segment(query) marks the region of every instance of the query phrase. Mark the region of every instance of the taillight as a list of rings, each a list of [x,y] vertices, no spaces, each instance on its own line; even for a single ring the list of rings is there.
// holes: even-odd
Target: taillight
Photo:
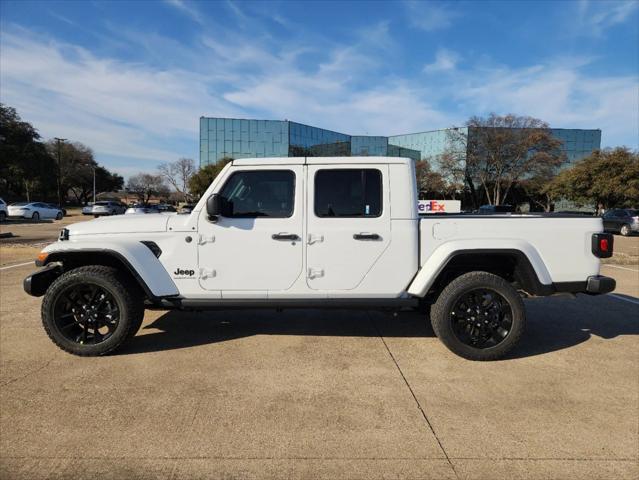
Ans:
[[[600,258],[610,258],[613,254],[613,235],[608,233],[597,233],[592,235],[591,250],[594,255]]]

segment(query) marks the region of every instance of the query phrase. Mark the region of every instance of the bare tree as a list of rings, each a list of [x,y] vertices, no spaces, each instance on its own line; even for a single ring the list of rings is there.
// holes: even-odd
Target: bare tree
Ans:
[[[160,175],[156,175],[145,173],[140,173],[131,177],[130,177],[127,183],[127,190],[135,194],[142,203],[147,203],[152,196],[169,196],[169,190],[164,181],[164,177]]]
[[[195,172],[196,170],[193,159],[187,158],[181,158],[174,162],[161,164],[158,168],[159,174],[168,181],[171,186],[184,197],[184,201],[188,201],[189,197],[189,181]]]
[[[421,198],[429,198],[438,197],[445,198],[448,192],[448,186],[444,180],[443,176],[439,173],[431,170],[429,162],[425,160],[415,162],[415,167],[418,192]]]
[[[501,204],[506,200],[514,184],[523,179],[541,175],[547,175],[548,170],[556,169],[566,159],[561,150],[561,141],[553,136],[548,124],[532,117],[511,115],[499,116],[491,113],[487,118],[473,117],[466,123],[466,128],[454,129],[450,131],[451,155],[444,160],[445,169],[451,172],[463,173],[463,177],[475,200],[478,198],[477,188],[482,189],[489,204]],[[460,148],[466,147],[463,161],[459,154]]]

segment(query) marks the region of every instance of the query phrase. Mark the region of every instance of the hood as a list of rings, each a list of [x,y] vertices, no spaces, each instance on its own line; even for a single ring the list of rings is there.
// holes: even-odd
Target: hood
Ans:
[[[139,215],[121,215],[99,218],[84,222],[76,223],[68,226],[69,234],[74,235],[109,234],[132,233],[165,232],[170,215],[158,214],[141,214]]]

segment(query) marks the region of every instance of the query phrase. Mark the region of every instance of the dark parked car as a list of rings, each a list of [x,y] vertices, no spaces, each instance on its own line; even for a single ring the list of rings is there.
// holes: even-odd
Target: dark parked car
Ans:
[[[604,230],[609,232],[618,233],[624,236],[627,236],[634,232],[634,233],[639,232],[639,210],[635,209],[611,209],[604,213],[602,217],[604,225]]]
[[[515,211],[515,207],[511,205],[484,205],[479,208],[479,214],[493,214],[508,213],[512,213]]]
[[[183,214],[187,214],[191,213],[194,208],[195,208],[195,204],[185,204],[180,208],[179,213]]]

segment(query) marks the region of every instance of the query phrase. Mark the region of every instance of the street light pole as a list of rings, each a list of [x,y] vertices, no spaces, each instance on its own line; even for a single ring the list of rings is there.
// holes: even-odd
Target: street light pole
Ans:
[[[62,208],[61,181],[61,146],[62,142],[66,141],[66,139],[62,138],[55,137],[54,139],[57,145],[57,184],[58,206],[60,208]]]
[[[93,167],[93,201],[94,205],[96,201],[96,169],[94,165]]]

